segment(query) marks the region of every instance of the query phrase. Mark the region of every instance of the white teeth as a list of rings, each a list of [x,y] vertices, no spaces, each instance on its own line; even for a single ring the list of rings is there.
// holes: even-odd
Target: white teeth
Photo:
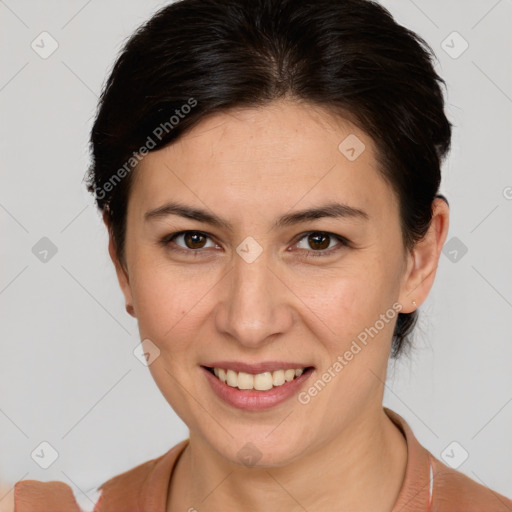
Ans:
[[[289,382],[303,374],[304,368],[281,370],[277,370],[273,372],[265,372],[254,375],[244,372],[239,372],[229,369],[225,370],[221,368],[214,368],[213,372],[221,381],[232,387],[236,387],[242,390],[254,390],[264,391],[269,390],[273,387],[280,386],[287,382]]]
[[[254,380],[253,375],[243,372],[239,372],[238,375],[238,388],[241,389],[253,389]]]
[[[263,391],[271,389],[273,387],[272,378],[272,372],[263,372],[265,373],[258,374],[254,376],[254,389]]]
[[[238,387],[238,373],[233,371],[233,370],[228,369],[226,373],[227,373],[227,384],[232,387]]]
[[[284,384],[285,382],[285,374],[284,370],[278,370],[273,372],[273,382],[272,382],[274,386],[278,386]]]
[[[284,373],[285,380],[288,382],[289,381],[293,380],[295,376],[295,370],[293,369],[287,369]]]

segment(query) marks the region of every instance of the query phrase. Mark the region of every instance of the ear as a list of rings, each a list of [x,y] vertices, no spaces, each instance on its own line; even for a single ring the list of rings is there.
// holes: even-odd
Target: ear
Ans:
[[[135,311],[133,305],[133,301],[129,279],[128,270],[124,268],[119,259],[114,243],[111,227],[106,215],[104,213],[103,218],[109,235],[108,250],[116,271],[118,281],[122,292],[125,298],[125,306],[126,310],[131,316],[136,317]]]
[[[433,285],[441,252],[448,233],[449,225],[449,207],[447,201],[436,196],[433,203],[433,214],[430,227],[424,238],[418,242],[408,256],[407,268],[402,285],[399,300],[403,307],[401,313],[410,313],[417,309],[426,299]],[[416,305],[412,305],[412,301],[416,301]]]

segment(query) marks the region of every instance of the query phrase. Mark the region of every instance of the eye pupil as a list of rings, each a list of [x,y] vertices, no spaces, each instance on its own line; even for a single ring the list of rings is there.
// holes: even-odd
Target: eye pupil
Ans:
[[[323,250],[327,248],[329,245],[329,236],[321,233],[316,233],[314,234],[310,234],[308,238],[309,243],[311,244],[312,248],[315,248],[319,250]],[[320,247],[315,247],[315,244],[320,244]],[[319,240],[323,239],[323,243]]]
[[[188,247],[192,249],[196,249],[201,248],[204,246],[204,238],[205,238],[202,234],[194,232],[189,232],[184,235],[185,242]],[[198,239],[203,239],[203,243],[202,245],[199,241],[199,245],[197,245],[198,243]]]

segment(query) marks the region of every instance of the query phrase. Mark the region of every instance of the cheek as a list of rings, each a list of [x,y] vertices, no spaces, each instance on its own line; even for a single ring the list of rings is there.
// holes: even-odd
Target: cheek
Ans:
[[[327,336],[320,338],[325,352],[322,366],[318,379],[328,381],[326,393],[322,395],[330,410],[349,416],[377,393],[381,382],[378,378],[386,368],[390,350],[392,336],[398,313],[393,307],[394,299],[392,287],[384,280],[377,282],[378,274],[368,272],[332,280],[329,286],[324,288],[324,294],[316,294],[314,310],[319,313],[315,326],[309,326],[313,332],[328,332]],[[329,326],[327,331],[323,325]],[[338,420],[333,419],[333,425]]]
[[[397,296],[391,269],[385,266],[382,258],[375,258],[372,263],[362,264],[358,267],[352,267],[350,271],[339,271],[331,275],[303,281],[303,297],[308,297],[303,301],[315,315],[308,315],[317,326],[310,325],[311,330],[318,333],[326,332],[323,342],[332,359],[345,352],[350,346],[353,340],[362,340],[362,344],[373,339],[390,338],[394,325],[393,319],[397,316],[392,306]],[[378,347],[377,351],[386,349],[388,344],[374,343]],[[382,315],[387,315],[384,322],[380,321]],[[378,332],[372,327],[376,326]]]
[[[332,271],[306,275],[301,280],[301,289],[300,294],[307,300],[303,301],[333,328],[331,329],[336,332],[345,332],[350,331],[351,327],[360,325],[367,319],[369,315],[377,309],[382,299],[381,295],[385,290],[385,283],[382,283],[382,271],[373,265],[365,265],[361,262],[358,266],[352,265],[345,268],[332,269]]]
[[[165,340],[173,338],[173,334],[183,328],[189,316],[193,316],[194,307],[198,304],[204,292],[200,293],[203,287],[201,283],[193,280],[167,268],[150,264],[141,265],[133,272],[132,287],[133,299],[141,336],[154,340],[158,344],[165,344]]]

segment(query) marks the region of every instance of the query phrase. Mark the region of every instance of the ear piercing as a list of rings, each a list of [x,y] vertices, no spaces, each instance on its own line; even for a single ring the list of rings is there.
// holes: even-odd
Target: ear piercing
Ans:
[[[412,301],[413,306],[415,306],[416,308],[417,304],[416,301]]]

